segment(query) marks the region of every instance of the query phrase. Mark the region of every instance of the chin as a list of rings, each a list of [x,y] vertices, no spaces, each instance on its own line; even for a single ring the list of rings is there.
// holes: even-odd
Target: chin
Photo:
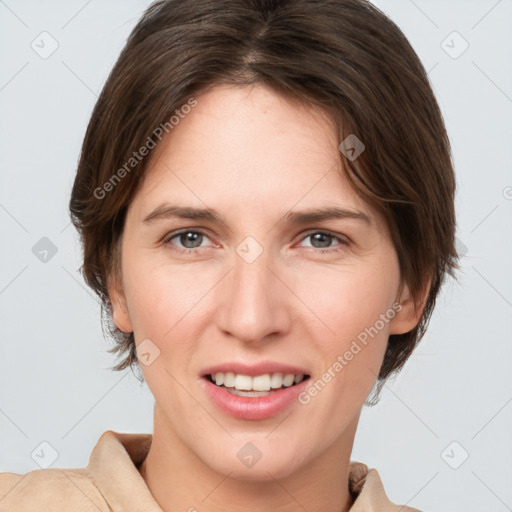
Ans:
[[[220,450],[211,460],[203,460],[212,470],[238,480],[251,481],[267,481],[286,478],[300,469],[305,460],[304,456],[291,446],[284,451],[282,445],[280,449],[270,448],[267,443],[255,441],[250,441],[250,436],[247,436],[247,440],[241,440],[232,444],[224,450]],[[228,456],[231,452],[234,456]]]

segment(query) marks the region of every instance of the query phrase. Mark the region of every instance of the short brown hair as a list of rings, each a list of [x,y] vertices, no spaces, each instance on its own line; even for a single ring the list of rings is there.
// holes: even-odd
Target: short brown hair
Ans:
[[[457,264],[454,203],[455,183],[449,142],[441,114],[423,65],[400,29],[376,7],[364,0],[159,0],[150,5],[136,25],[109,76],[94,109],[85,136],[70,202],[71,219],[81,236],[84,252],[83,277],[102,300],[102,314],[117,345],[111,351],[126,356],[113,370],[138,366],[133,333],[123,333],[113,324],[107,284],[116,267],[125,214],[148,165],[149,158],[142,159],[128,171],[125,164],[143,145],[158,144],[155,128],[164,125],[181,106],[217,84],[246,85],[261,83],[327,113],[339,130],[340,142],[352,133],[365,144],[365,151],[354,161],[340,153],[340,160],[357,193],[385,216],[398,256],[401,275],[414,297],[419,297],[426,282],[431,282],[422,316],[416,328],[404,334],[390,336],[378,380],[380,387],[389,376],[401,369],[424,333],[446,274],[454,275]]]

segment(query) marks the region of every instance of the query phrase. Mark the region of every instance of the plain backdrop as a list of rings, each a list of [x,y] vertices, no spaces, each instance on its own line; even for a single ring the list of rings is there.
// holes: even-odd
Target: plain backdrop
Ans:
[[[80,277],[81,249],[68,216],[68,201],[83,137],[94,103],[127,37],[149,2],[140,0],[38,1],[0,0],[0,438],[0,471],[23,473],[39,468],[33,453],[42,446],[56,457],[51,467],[84,467],[100,434],[109,429],[124,432],[152,432],[153,399],[145,384],[141,386],[129,370],[122,373],[107,370],[115,361],[106,350],[113,345],[102,337],[99,303]],[[512,258],[512,1],[382,0],[375,3],[403,29],[427,69],[451,138],[457,177],[458,246],[463,255],[458,284],[450,279],[443,288],[428,332],[400,375],[384,387],[379,405],[363,409],[352,457],[378,469],[390,500],[432,512],[506,511],[512,509]]]

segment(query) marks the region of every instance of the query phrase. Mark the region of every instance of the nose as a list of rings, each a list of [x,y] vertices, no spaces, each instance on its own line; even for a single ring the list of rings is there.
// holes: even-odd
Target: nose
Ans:
[[[279,274],[277,261],[273,261],[269,254],[265,250],[253,261],[244,257],[243,252],[234,254],[233,267],[229,273],[222,281],[220,293],[218,297],[216,320],[218,328],[227,336],[237,339],[247,344],[261,344],[271,339],[275,341],[277,336],[282,336],[288,332],[293,322],[292,314],[293,308],[293,295],[283,282],[287,278]]]

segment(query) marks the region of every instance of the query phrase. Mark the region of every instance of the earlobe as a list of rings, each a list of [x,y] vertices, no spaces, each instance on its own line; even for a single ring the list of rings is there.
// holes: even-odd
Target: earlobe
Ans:
[[[108,289],[112,312],[112,318],[114,323],[117,328],[124,332],[129,333],[133,332],[132,324],[129,315],[123,288],[117,283],[113,283],[111,282]]]
[[[412,330],[418,325],[423,313],[430,288],[430,279],[425,286],[423,292],[415,299],[410,292],[408,285],[404,284],[397,300],[400,305],[400,309],[397,308],[397,313],[390,323],[390,334],[404,334]]]

